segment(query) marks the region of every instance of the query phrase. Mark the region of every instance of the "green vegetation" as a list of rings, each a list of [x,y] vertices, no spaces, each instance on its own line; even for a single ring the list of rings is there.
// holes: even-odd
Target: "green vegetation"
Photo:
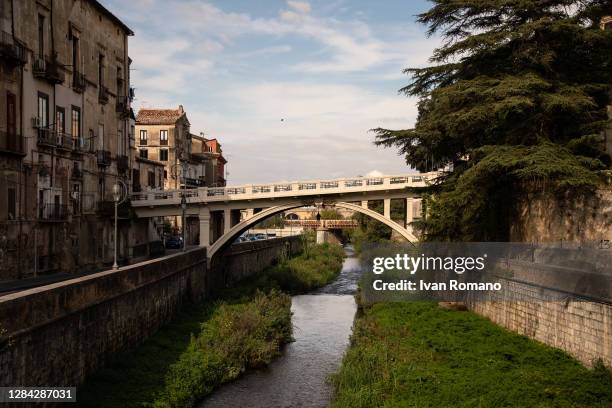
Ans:
[[[596,0],[495,0],[482,2],[465,0],[433,0],[433,8],[417,17],[419,22],[428,25],[430,34],[438,33],[447,40],[433,54],[430,67],[405,70],[412,80],[401,92],[419,98],[419,114],[414,128],[405,130],[376,129],[376,143],[388,147],[397,147],[408,164],[423,172],[452,165],[452,169],[430,191],[426,201],[428,217],[419,224],[427,240],[506,241],[509,237],[509,227],[517,215],[516,203],[533,191],[561,196],[590,194],[603,182],[603,170],[610,168],[610,157],[604,152],[601,132],[609,123],[606,110],[612,78],[612,31],[599,29],[601,17],[609,14],[608,2]]]
[[[563,352],[510,332],[473,313],[441,309],[435,303],[415,302],[411,303],[380,303],[367,310],[356,321],[351,347],[345,355],[341,369],[332,379],[335,389],[333,408],[418,407],[612,407],[612,373],[601,366],[590,371]]]
[[[345,253],[341,246],[330,244],[321,244],[315,245],[307,244],[303,253],[299,256],[281,261],[277,264],[265,270],[249,283],[252,287],[275,287],[292,294],[304,293],[322,286],[336,278],[341,270]]]
[[[154,407],[158,408],[175,407],[186,408],[209,393],[217,386],[238,376],[247,369],[268,364],[279,352],[281,345],[291,341],[291,301],[289,296],[278,289],[293,293],[308,291],[331,281],[340,271],[344,254],[341,247],[333,245],[316,245],[306,242],[305,251],[296,258],[284,260],[251,279],[242,282],[238,287],[226,290],[219,301],[187,306],[178,317],[134,350],[118,356],[110,366],[98,372],[78,390],[78,407]]]

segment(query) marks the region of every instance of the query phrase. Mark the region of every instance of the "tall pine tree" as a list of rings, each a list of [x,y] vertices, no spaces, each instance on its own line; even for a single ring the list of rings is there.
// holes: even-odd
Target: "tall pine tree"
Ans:
[[[610,0],[433,0],[433,8],[418,16],[418,21],[427,25],[429,34],[440,33],[445,41],[430,57],[431,67],[404,70],[411,76],[411,82],[400,91],[419,98],[419,114],[414,128],[405,130],[375,129],[377,145],[398,147],[408,164],[421,171],[451,166],[452,170],[440,179],[427,200],[428,216],[421,226],[427,240],[507,240],[514,210],[513,203],[529,191],[544,190],[553,193],[583,194],[594,191],[601,182],[601,171],[610,167],[610,157],[603,152],[602,130],[609,125],[606,108],[609,102],[612,73],[612,31],[599,29],[601,18],[612,13]]]

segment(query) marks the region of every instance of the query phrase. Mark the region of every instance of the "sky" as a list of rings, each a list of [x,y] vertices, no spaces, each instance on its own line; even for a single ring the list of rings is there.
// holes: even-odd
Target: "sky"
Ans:
[[[427,9],[429,4],[423,0],[311,0],[225,0],[102,0],[103,4],[136,33],[129,40],[129,53],[132,60],[131,82],[136,91],[135,108],[176,108],[180,103],[184,106],[194,134],[204,133],[205,137],[219,139],[228,163],[228,184],[238,184],[348,177],[371,174],[401,174],[413,172],[395,150],[374,147],[372,128],[406,129],[413,126],[417,115],[416,100],[397,93],[410,79],[401,71],[405,68],[425,66],[434,48],[440,44],[440,38],[425,36],[425,27],[417,23],[415,15]]]

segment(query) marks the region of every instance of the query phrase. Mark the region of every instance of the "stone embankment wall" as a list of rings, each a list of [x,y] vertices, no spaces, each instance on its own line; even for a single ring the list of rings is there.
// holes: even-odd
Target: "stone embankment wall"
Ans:
[[[211,269],[213,271],[212,278],[216,287],[229,287],[237,282],[263,270],[267,267],[274,264],[283,257],[287,257],[295,255],[301,252],[303,248],[303,240],[302,236],[292,236],[288,237],[246,242],[232,245],[222,252],[217,254],[213,259]]]
[[[223,266],[209,267],[205,248],[196,249],[124,267],[117,271],[106,271],[75,279],[7,295],[0,297],[0,386],[78,386],[92,373],[104,366],[119,352],[134,347],[172,320],[180,309],[192,302],[198,302],[214,294],[221,285],[225,286],[261,270],[286,254],[293,254],[301,249],[301,240],[298,236],[242,244],[230,247],[222,256]]]
[[[563,301],[558,291],[541,288],[520,282],[502,280],[503,294],[499,295],[499,299],[481,300],[467,303],[470,309],[501,326],[554,347],[564,350],[587,366],[592,366],[599,358],[607,367],[612,367],[612,305],[603,303],[582,300],[568,297]],[[522,300],[505,300],[511,297],[517,297]]]
[[[519,205],[519,213],[516,221],[512,226],[510,242],[559,242],[563,241],[578,242],[607,240],[612,242],[612,189],[608,188],[599,190],[595,195],[581,198],[568,198],[560,200],[547,194],[533,194],[525,198]]]

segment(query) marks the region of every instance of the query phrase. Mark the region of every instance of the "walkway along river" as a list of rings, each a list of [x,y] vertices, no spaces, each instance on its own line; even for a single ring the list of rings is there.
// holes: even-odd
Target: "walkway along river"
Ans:
[[[347,247],[345,259],[341,273],[336,280],[310,294],[292,297],[293,326],[295,342],[289,344],[283,349],[283,354],[265,369],[250,372],[236,381],[223,386],[202,402],[199,407],[206,408],[221,407],[225,408],[242,407],[263,408],[326,407],[331,397],[331,388],[326,381],[327,377],[339,367],[344,352],[348,344],[356,308],[353,296],[361,273],[360,265],[351,247]]]

